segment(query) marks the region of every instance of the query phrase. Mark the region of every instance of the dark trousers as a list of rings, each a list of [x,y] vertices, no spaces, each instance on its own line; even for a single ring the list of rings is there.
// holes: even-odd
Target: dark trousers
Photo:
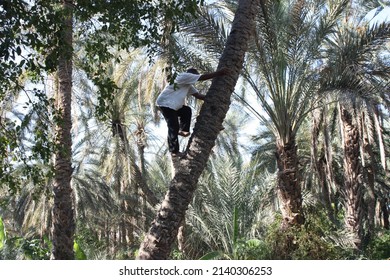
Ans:
[[[167,123],[168,129],[168,141],[169,151],[176,154],[179,150],[179,146],[178,135],[179,130],[186,132],[189,132],[191,120],[192,113],[191,108],[187,106],[183,106],[182,108],[177,111],[167,107],[159,107]]]

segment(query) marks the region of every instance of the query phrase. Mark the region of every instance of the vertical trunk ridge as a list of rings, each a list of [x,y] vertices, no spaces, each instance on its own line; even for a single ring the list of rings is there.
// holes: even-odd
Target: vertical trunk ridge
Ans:
[[[354,124],[352,115],[345,107],[341,106],[341,118],[343,123],[344,139],[345,139],[344,146],[344,182],[346,197],[346,226],[348,230],[353,236],[353,241],[359,249],[361,247],[362,237],[362,208],[361,210],[363,199],[362,192],[362,168],[359,160],[360,148],[358,127]]]

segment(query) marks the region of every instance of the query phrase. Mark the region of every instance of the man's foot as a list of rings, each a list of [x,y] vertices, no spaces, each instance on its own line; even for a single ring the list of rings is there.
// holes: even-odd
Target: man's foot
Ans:
[[[181,158],[185,156],[185,153],[179,152],[172,152],[171,154],[172,158]]]
[[[185,137],[188,137],[190,134],[190,132],[185,131],[181,131],[181,129],[178,133],[178,135]]]

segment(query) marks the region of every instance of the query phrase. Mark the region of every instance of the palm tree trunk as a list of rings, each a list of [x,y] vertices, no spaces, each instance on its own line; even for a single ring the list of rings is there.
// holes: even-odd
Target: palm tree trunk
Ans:
[[[227,40],[224,51],[220,60],[219,68],[228,67],[232,73],[222,77],[215,78],[211,85],[197,120],[192,136],[189,141],[186,152],[186,156],[174,163],[176,167],[175,175],[171,182],[167,193],[164,199],[153,223],[140,248],[138,259],[167,259],[171,249],[172,245],[176,239],[179,228],[184,218],[186,211],[195,191],[199,178],[205,167],[229,107],[230,103],[230,98],[235,86],[242,68],[246,51],[248,47],[248,43],[252,36],[257,5],[259,4],[259,0],[240,0],[237,9],[230,34]]]
[[[143,128],[139,129],[137,134],[139,138],[137,142],[137,146],[140,160],[139,167],[133,158],[129,156],[130,145],[126,135],[126,130],[119,123],[117,126],[122,132],[120,137],[122,145],[123,153],[128,161],[129,167],[131,171],[127,180],[133,182],[132,186],[135,188],[132,190],[136,197],[141,196],[142,201],[137,199],[138,204],[131,205],[125,201],[124,203],[122,213],[130,213],[130,216],[123,217],[127,222],[123,221],[123,225],[127,228],[128,243],[133,244],[134,240],[134,236],[133,232],[137,224],[141,220],[143,224],[146,223],[146,218],[145,214],[147,209],[147,202],[152,206],[158,205],[158,200],[155,195],[149,187],[146,181],[146,166],[144,152],[145,145],[143,137]],[[143,217],[135,216],[135,214],[142,206]],[[122,193],[128,192],[128,187],[126,186],[122,191]],[[123,182],[122,185],[124,186],[129,182]],[[122,231],[124,234],[125,230]]]
[[[381,207],[383,219],[383,228],[389,230],[390,228],[389,214],[388,199],[383,199],[383,203],[381,203]]]
[[[302,206],[302,199],[299,170],[298,162],[297,147],[294,139],[290,139],[287,143],[283,144],[278,142],[276,156],[277,154],[278,176],[278,185],[277,189],[279,198],[283,221],[282,222],[282,229],[288,228],[294,225],[303,225],[305,220],[303,213]]]
[[[145,151],[145,145],[141,144],[137,141],[138,152],[139,158],[140,174],[138,175],[140,178],[141,189],[139,190],[140,200],[140,202],[139,200],[142,215],[138,222],[139,223],[139,227],[143,229],[145,231],[147,231],[147,213],[148,209],[147,205],[147,201],[145,197],[145,193],[143,190],[142,186],[146,186],[146,174]],[[157,205],[158,201],[156,201]],[[153,192],[152,195],[154,195]]]
[[[124,246],[127,240],[132,245],[134,241],[134,222],[137,218],[136,213],[138,206],[137,204],[131,203],[127,197],[134,195],[138,196],[138,188],[137,184],[132,183],[133,173],[133,165],[135,165],[134,160],[130,155],[130,146],[128,141],[126,129],[121,125],[123,124],[118,124],[117,127],[118,131],[118,135],[120,139],[120,148],[124,156],[125,168],[127,175],[122,179],[120,179],[120,188],[119,197],[121,197],[121,212],[119,238],[119,245]]]
[[[55,173],[53,190],[54,194],[53,221],[53,246],[52,259],[74,259],[73,247],[75,227],[73,197],[71,183],[72,170],[71,163],[72,146],[71,133],[72,122],[71,117],[72,77],[72,5],[72,0],[66,0],[62,3],[66,14],[63,24],[63,39],[66,47],[62,48],[62,51],[58,66],[58,80],[59,86],[57,94],[57,113],[59,117],[56,124],[56,136],[57,151],[55,155]]]
[[[331,197],[331,191],[329,185],[327,171],[327,157],[326,155],[327,151],[327,128],[323,127],[323,132],[325,140],[322,148],[319,152],[318,145],[318,138],[320,134],[321,123],[325,121],[324,110],[313,110],[312,133],[312,145],[311,150],[312,164],[317,175],[318,179],[318,183],[321,196],[322,202],[325,206],[328,214],[331,220],[334,220]]]
[[[367,188],[366,189],[367,193],[366,200],[367,198],[366,205],[367,205],[366,209],[367,227],[366,240],[370,240],[374,234],[375,228],[375,210],[377,198],[375,192],[376,170],[375,166],[377,164],[375,155],[373,149],[372,145],[369,140],[369,133],[368,129],[364,125],[366,117],[364,111],[360,117],[362,141],[363,141],[364,155],[363,154],[365,164],[363,166],[364,177],[367,178],[366,184]]]
[[[346,227],[352,235],[354,244],[359,248],[362,246],[362,205],[363,200],[362,191],[362,170],[359,158],[360,151],[359,132],[358,127],[353,122],[352,114],[343,106],[340,106],[340,112],[343,126],[344,144],[344,182],[346,198],[346,218],[345,216]]]

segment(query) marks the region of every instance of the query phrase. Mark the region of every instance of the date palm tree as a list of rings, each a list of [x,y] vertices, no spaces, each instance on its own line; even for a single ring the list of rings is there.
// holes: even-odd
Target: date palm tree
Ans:
[[[274,134],[276,141],[276,156],[278,171],[278,177],[277,188],[283,220],[282,227],[287,227],[303,224],[305,220],[302,208],[302,180],[298,154],[297,133],[308,114],[318,103],[319,99],[316,94],[319,88],[317,63],[320,55],[319,49],[333,29],[347,5],[347,1],[335,1],[328,7],[325,1],[262,1],[261,14],[257,23],[256,41],[250,52],[250,62],[247,66],[256,65],[258,72],[247,70],[245,76],[260,101],[263,114],[259,109],[259,114],[267,128]]]
[[[155,120],[150,108],[154,106],[153,93],[160,79],[161,63],[157,63],[152,67],[144,63],[146,56],[140,48],[129,52],[120,52],[115,55],[122,57],[119,64],[114,58],[107,66],[109,78],[113,80],[116,86],[113,96],[113,100],[107,104],[104,120],[98,119],[92,114],[97,102],[96,93],[86,78],[80,73],[77,80],[77,87],[83,94],[77,96],[78,101],[74,104],[78,118],[75,124],[83,136],[75,146],[75,182],[78,198],[78,214],[84,213],[83,219],[89,228],[93,228],[93,222],[97,221],[111,249],[111,254],[115,255],[117,248],[126,248],[135,244],[134,233],[142,235],[144,224],[150,220],[150,211],[158,202],[155,193],[148,185],[148,164],[145,157],[145,150],[149,144],[150,124]],[[101,197],[109,197],[108,201],[114,202],[111,208],[101,207],[102,213],[92,205],[87,206],[88,202]],[[86,191],[93,186],[94,192]],[[95,213],[92,217],[89,213]]]
[[[372,231],[375,212],[375,179],[381,172],[386,172],[386,165],[384,152],[382,129],[379,124],[378,114],[381,104],[387,105],[388,101],[385,95],[387,85],[389,81],[388,66],[375,63],[375,56],[380,55],[381,48],[389,37],[389,25],[385,24],[371,27],[362,24],[356,29],[356,21],[342,24],[335,35],[329,42],[327,53],[328,60],[323,72],[323,85],[324,89],[336,90],[340,92],[339,99],[339,112],[344,153],[344,177],[345,207],[346,214],[345,219],[346,227],[353,237],[354,243],[358,248],[362,248],[364,235],[363,228],[364,216],[368,215],[369,223],[368,231]],[[363,197],[367,193],[368,214],[363,208]],[[373,154],[374,146],[379,152],[379,162]]]
[[[240,1],[235,16],[230,34],[225,45],[224,51],[220,60],[219,67],[228,67],[232,72],[227,76],[214,79],[196,122],[194,130],[186,150],[186,156],[174,163],[175,167],[175,175],[169,186],[169,189],[153,224],[141,245],[138,258],[141,259],[166,259],[170,253],[171,247],[177,235],[180,226],[184,218],[186,210],[191,200],[200,176],[204,168],[221,127],[230,103],[230,96],[233,91],[241,69],[248,43],[253,33],[253,22],[258,1]]]
[[[270,189],[267,185],[268,176],[256,176],[257,162],[253,161],[250,165],[237,163],[235,157],[227,156],[223,157],[215,156],[210,159],[205,171],[199,182],[199,189],[194,196],[194,200],[190,205],[186,219],[190,232],[185,245],[185,256],[195,259],[211,254],[218,258],[238,259],[246,257],[238,253],[239,246],[243,246],[249,240],[258,239],[261,235],[261,226],[266,226],[266,219],[273,216],[272,207],[267,208],[272,203],[273,195],[270,195]]]

